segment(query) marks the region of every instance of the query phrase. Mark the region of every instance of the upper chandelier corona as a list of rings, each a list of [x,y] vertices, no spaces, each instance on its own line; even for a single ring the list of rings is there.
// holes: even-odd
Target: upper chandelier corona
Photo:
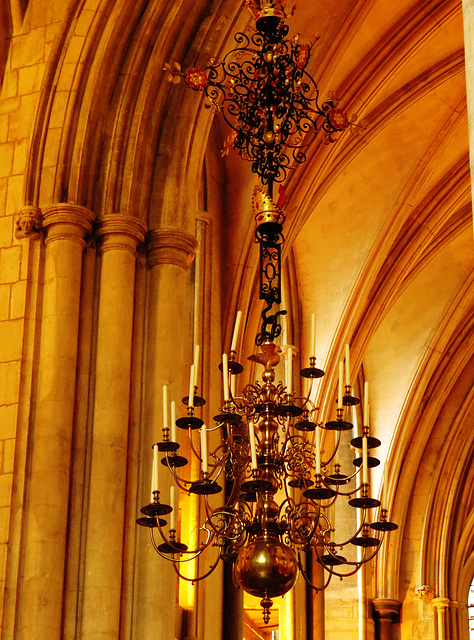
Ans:
[[[151,497],[137,523],[149,528],[153,546],[160,555],[172,561],[178,575],[188,580],[179,569],[181,563],[195,558],[211,546],[216,548],[216,559],[205,572],[191,581],[207,578],[221,559],[233,563],[235,582],[251,594],[261,598],[264,621],[268,622],[273,599],[290,591],[300,570],[308,584],[316,590],[325,589],[334,574],[342,578],[353,574],[378,551],[384,532],[398,528],[388,520],[385,476],[382,501],[370,497],[369,469],[380,462],[368,453],[381,442],[369,434],[368,384],[365,383],[361,435],[352,439],[351,445],[362,453],[354,461],[355,469],[349,474],[342,473],[338,458],[341,432],[352,429],[354,412],[358,411],[359,399],[351,394],[349,348],[339,366],[339,383],[335,419],[322,423],[313,400],[313,382],[325,374],[315,364],[315,321],[313,316],[308,365],[300,371],[301,385],[294,386],[293,365],[294,347],[287,345],[281,322],[287,312],[273,307],[281,304],[281,252],[285,196],[281,184],[276,198],[273,184],[285,181],[289,169],[307,159],[304,150],[321,130],[327,143],[335,141],[333,135],[352,124],[332,99],[318,105],[319,89],[306,70],[311,54],[311,45],[301,44],[297,36],[290,40],[284,19],[292,14],[295,2],[245,0],[256,20],[256,31],[250,38],[240,32],[234,37],[238,47],[225,55],[221,63],[212,62],[204,71],[195,68],[182,72],[179,64],[164,66],[172,83],[183,78],[190,88],[205,92],[210,107],[222,114],[232,130],[224,151],[234,149],[252,163],[252,171],[258,175],[261,183],[254,192],[255,237],[260,249],[260,299],[265,302],[260,330],[255,341],[259,351],[248,359],[264,367],[261,380],[245,386],[239,394],[234,381],[244,368],[237,360],[237,343],[243,314],[238,312],[230,351],[222,356],[222,402],[213,427],[207,427],[197,413],[206,402],[198,393],[199,347],[195,347],[194,363],[191,369],[186,415],[176,419],[172,402],[171,427],[168,423],[168,389],[163,387],[163,440],[153,445],[153,467]],[[190,550],[178,537],[176,488],[203,497],[205,516],[196,548]],[[349,539],[336,539],[333,505],[338,497],[346,497],[350,506],[360,510],[359,526]],[[187,433],[191,453],[200,460],[199,478],[185,478],[180,471],[189,461],[179,454],[178,429]],[[158,486],[159,453],[173,477],[169,503],[160,501]],[[306,571],[307,554],[314,554],[328,576],[319,584]],[[221,506],[212,508],[208,496],[222,492],[223,483],[227,486]],[[285,382],[276,382],[276,371],[283,353],[286,367]],[[348,559],[340,551],[352,545],[362,549],[360,557]],[[220,436],[218,446],[209,451],[208,433],[217,431]],[[371,522],[372,509],[377,509],[378,518]],[[163,542],[154,539],[157,528]],[[300,391],[308,380],[306,393]]]

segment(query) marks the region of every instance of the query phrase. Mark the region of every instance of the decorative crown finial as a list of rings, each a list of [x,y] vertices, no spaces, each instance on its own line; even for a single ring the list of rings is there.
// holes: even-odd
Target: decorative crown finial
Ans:
[[[276,17],[280,19],[285,19],[294,13],[296,3],[295,0],[245,0],[245,4],[256,20],[268,17]]]

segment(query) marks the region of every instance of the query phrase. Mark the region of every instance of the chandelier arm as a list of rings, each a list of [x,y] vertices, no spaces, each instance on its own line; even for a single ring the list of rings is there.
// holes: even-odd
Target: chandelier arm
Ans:
[[[177,548],[176,553],[180,555],[187,554],[191,554],[191,557],[188,557],[180,559],[170,558],[170,555],[162,552],[159,548],[154,538],[153,528],[150,527],[150,532],[151,542],[154,549],[161,557],[165,559],[174,563],[181,563],[188,562],[194,559],[200,555],[207,547],[207,545],[198,550],[193,551],[178,549]],[[173,549],[173,543],[168,540],[161,534],[160,534],[165,542]]]
[[[301,560],[301,553],[306,549],[298,549],[297,559],[299,568],[302,575],[305,581],[311,588],[317,592],[325,590],[328,586],[332,578],[332,572],[328,572],[328,578],[326,582],[321,586],[317,586],[311,581],[307,575],[306,571]],[[322,566],[326,568],[324,564]]]
[[[192,583],[198,582],[206,578],[213,573],[220,559],[220,553],[219,553],[215,562],[211,565],[209,570],[204,574],[198,577],[190,578],[181,574],[177,565],[182,561],[172,559],[173,567],[179,578]],[[200,555],[202,552],[196,555]]]
[[[380,545],[382,544],[383,538],[381,538],[380,543],[368,557],[364,557],[361,561],[346,561],[345,563],[346,565],[357,566],[357,569],[353,572],[349,574],[343,574],[339,577],[346,577],[346,575],[352,575],[364,564],[370,561],[376,556],[379,551]],[[366,551],[364,548],[364,555]],[[341,575],[336,573],[337,576]]]
[[[334,542],[335,546],[339,547],[343,547],[350,543],[362,530],[365,525],[366,525],[367,509],[363,509],[362,520],[362,522],[360,526],[357,530],[349,539],[345,541],[340,543],[338,542]]]
[[[183,478],[177,474],[172,465],[170,465],[168,461],[170,453],[166,452],[166,466],[174,478],[178,487],[184,491],[187,491],[188,489],[187,485],[191,485],[192,481]]]

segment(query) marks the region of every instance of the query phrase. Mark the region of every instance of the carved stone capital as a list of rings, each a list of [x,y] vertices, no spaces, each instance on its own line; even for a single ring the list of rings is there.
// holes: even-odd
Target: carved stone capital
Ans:
[[[129,251],[136,256],[137,248],[139,245],[144,243],[147,230],[146,225],[141,221],[135,217],[127,214],[114,213],[101,216],[98,221],[98,225],[96,233],[100,239],[99,246],[99,251],[103,253],[110,250],[124,250]]]
[[[43,218],[43,227],[46,233],[45,242],[47,244],[59,240],[71,240],[85,246],[85,237],[92,232],[92,226],[95,216],[90,210],[83,206],[69,203],[59,203],[42,207]]]
[[[151,230],[148,234],[146,244],[148,265],[151,268],[161,264],[173,264],[182,268],[186,271],[194,258],[198,245],[195,237],[188,233],[178,229],[170,228]]]
[[[421,586],[416,586],[414,589],[414,593],[416,598],[422,600],[426,600],[424,601],[430,600],[433,596],[433,589],[428,585],[419,585]]]
[[[41,209],[33,205],[25,205],[18,214],[15,220],[15,236],[18,239],[33,238],[39,238],[42,225]]]
[[[450,600],[448,598],[444,597],[437,597],[432,599],[432,603],[434,607],[437,611],[444,611],[448,609],[449,609],[450,604]]]
[[[395,599],[385,598],[376,598],[372,600],[374,609],[380,619],[385,620],[395,621],[398,617],[401,605],[401,603]]]

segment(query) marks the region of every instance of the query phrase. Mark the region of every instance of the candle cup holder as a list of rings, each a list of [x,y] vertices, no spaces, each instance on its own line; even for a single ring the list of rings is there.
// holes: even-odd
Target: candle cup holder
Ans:
[[[376,448],[381,445],[381,441],[374,437],[368,436],[368,427],[367,430],[367,435],[365,432],[363,436],[367,437],[367,448],[368,450]],[[362,436],[354,437],[350,442],[351,446],[358,449],[362,450],[363,447]],[[364,431],[366,428],[364,426]]]
[[[146,505],[141,509],[141,513],[147,516],[152,517],[164,515],[168,514],[172,511],[172,507],[168,505],[164,504],[160,504],[159,499],[160,491],[153,491],[153,501]]]
[[[198,387],[194,387],[194,391],[193,402],[194,407],[200,407],[206,404],[206,400],[202,397],[198,395],[197,394]],[[182,398],[182,403],[186,405],[187,407],[189,404],[189,395]]]
[[[303,477],[296,477],[288,482],[288,486],[292,487],[293,488],[301,488],[305,487],[305,488],[309,489],[314,483],[311,479]]]
[[[314,431],[318,425],[314,422],[309,419],[309,410],[305,409],[302,414],[303,418],[302,420],[294,424],[295,429],[302,431]]]
[[[316,474],[315,479],[315,486],[306,490],[303,494],[306,498],[313,500],[323,500],[332,498],[336,495],[336,491],[327,487],[322,484],[322,474]]]
[[[380,507],[380,501],[374,498],[370,498],[368,494],[369,490],[369,484],[362,484],[360,492],[361,493],[360,497],[352,498],[354,499],[349,500],[348,504],[353,507],[366,509],[371,508]]]
[[[188,407],[187,412],[189,414],[185,417],[180,418],[176,421],[176,425],[181,429],[186,429],[184,430],[193,429],[191,430],[199,429],[205,423],[200,419],[194,416],[194,407]]]
[[[309,367],[304,368],[300,371],[300,375],[305,378],[310,379],[317,379],[323,377],[325,373],[324,371],[316,367],[316,357],[312,355],[309,359]]]
[[[171,455],[162,458],[161,463],[165,466],[169,468],[177,468],[185,466],[188,462],[187,458],[180,456],[173,452]]]
[[[326,483],[335,486],[344,485],[349,483],[351,479],[349,476],[340,473],[340,464],[336,463],[334,465],[334,473],[326,477]]]
[[[246,481],[241,484],[240,489],[245,493],[255,494],[259,492],[271,491],[273,489],[273,485],[270,481],[264,480],[258,478],[259,473],[258,469],[252,469],[252,479]]]
[[[158,546],[158,550],[162,553],[169,555],[180,554],[188,550],[188,546],[176,540],[176,533],[177,533],[175,529],[170,529],[169,534],[169,541],[165,542]]]
[[[330,421],[325,424],[325,428],[329,430],[336,431],[345,431],[353,429],[353,424],[343,419],[343,413],[344,409],[342,407],[338,407],[336,411],[336,420]]]
[[[329,553],[319,556],[318,557],[318,561],[324,565],[331,567],[338,566],[343,564],[347,561],[345,557],[336,554],[336,544],[333,542],[329,542],[327,545],[327,549]]]
[[[203,478],[201,480],[193,482],[189,488],[189,492],[198,495],[211,495],[216,494],[222,491],[222,487],[216,482],[211,480],[207,477],[207,474],[203,474]]]
[[[372,456],[368,456],[367,458],[368,468],[373,468],[379,466],[380,462],[380,460],[379,459]],[[353,460],[353,464],[357,467],[361,467],[363,462],[363,458],[362,457],[358,457]]]
[[[228,355],[228,370],[231,374],[236,375],[240,374],[243,370],[243,366],[235,360],[236,356],[236,351],[231,350]],[[219,369],[222,373],[223,370],[223,363],[220,362]]]
[[[167,523],[165,519],[155,517],[147,516],[136,519],[136,523],[141,526],[151,528],[157,528],[158,526],[162,527],[166,526]],[[157,524],[159,520],[159,525]]]
[[[241,416],[237,413],[231,410],[235,407],[230,400],[224,402],[222,409],[222,413],[217,415],[213,418],[215,422],[222,423],[228,423],[235,424],[241,422]]]
[[[379,522],[375,522],[370,525],[373,530],[385,532],[388,531],[392,531],[398,529],[398,525],[392,522],[388,521],[388,510],[382,507],[381,512],[381,518]]]
[[[352,396],[352,387],[349,385],[345,385],[345,392],[342,400],[343,402],[343,406],[354,406],[360,403],[360,401],[358,397]]]
[[[275,412],[278,416],[285,417],[297,417],[303,414],[303,410],[299,407],[294,404],[294,393],[285,393],[285,399],[284,404],[280,405],[276,407]]]
[[[351,540],[351,544],[365,548],[376,547],[380,545],[380,539],[373,537],[369,536],[369,529],[368,525],[364,525],[362,530],[362,534],[360,537],[356,537]]]

